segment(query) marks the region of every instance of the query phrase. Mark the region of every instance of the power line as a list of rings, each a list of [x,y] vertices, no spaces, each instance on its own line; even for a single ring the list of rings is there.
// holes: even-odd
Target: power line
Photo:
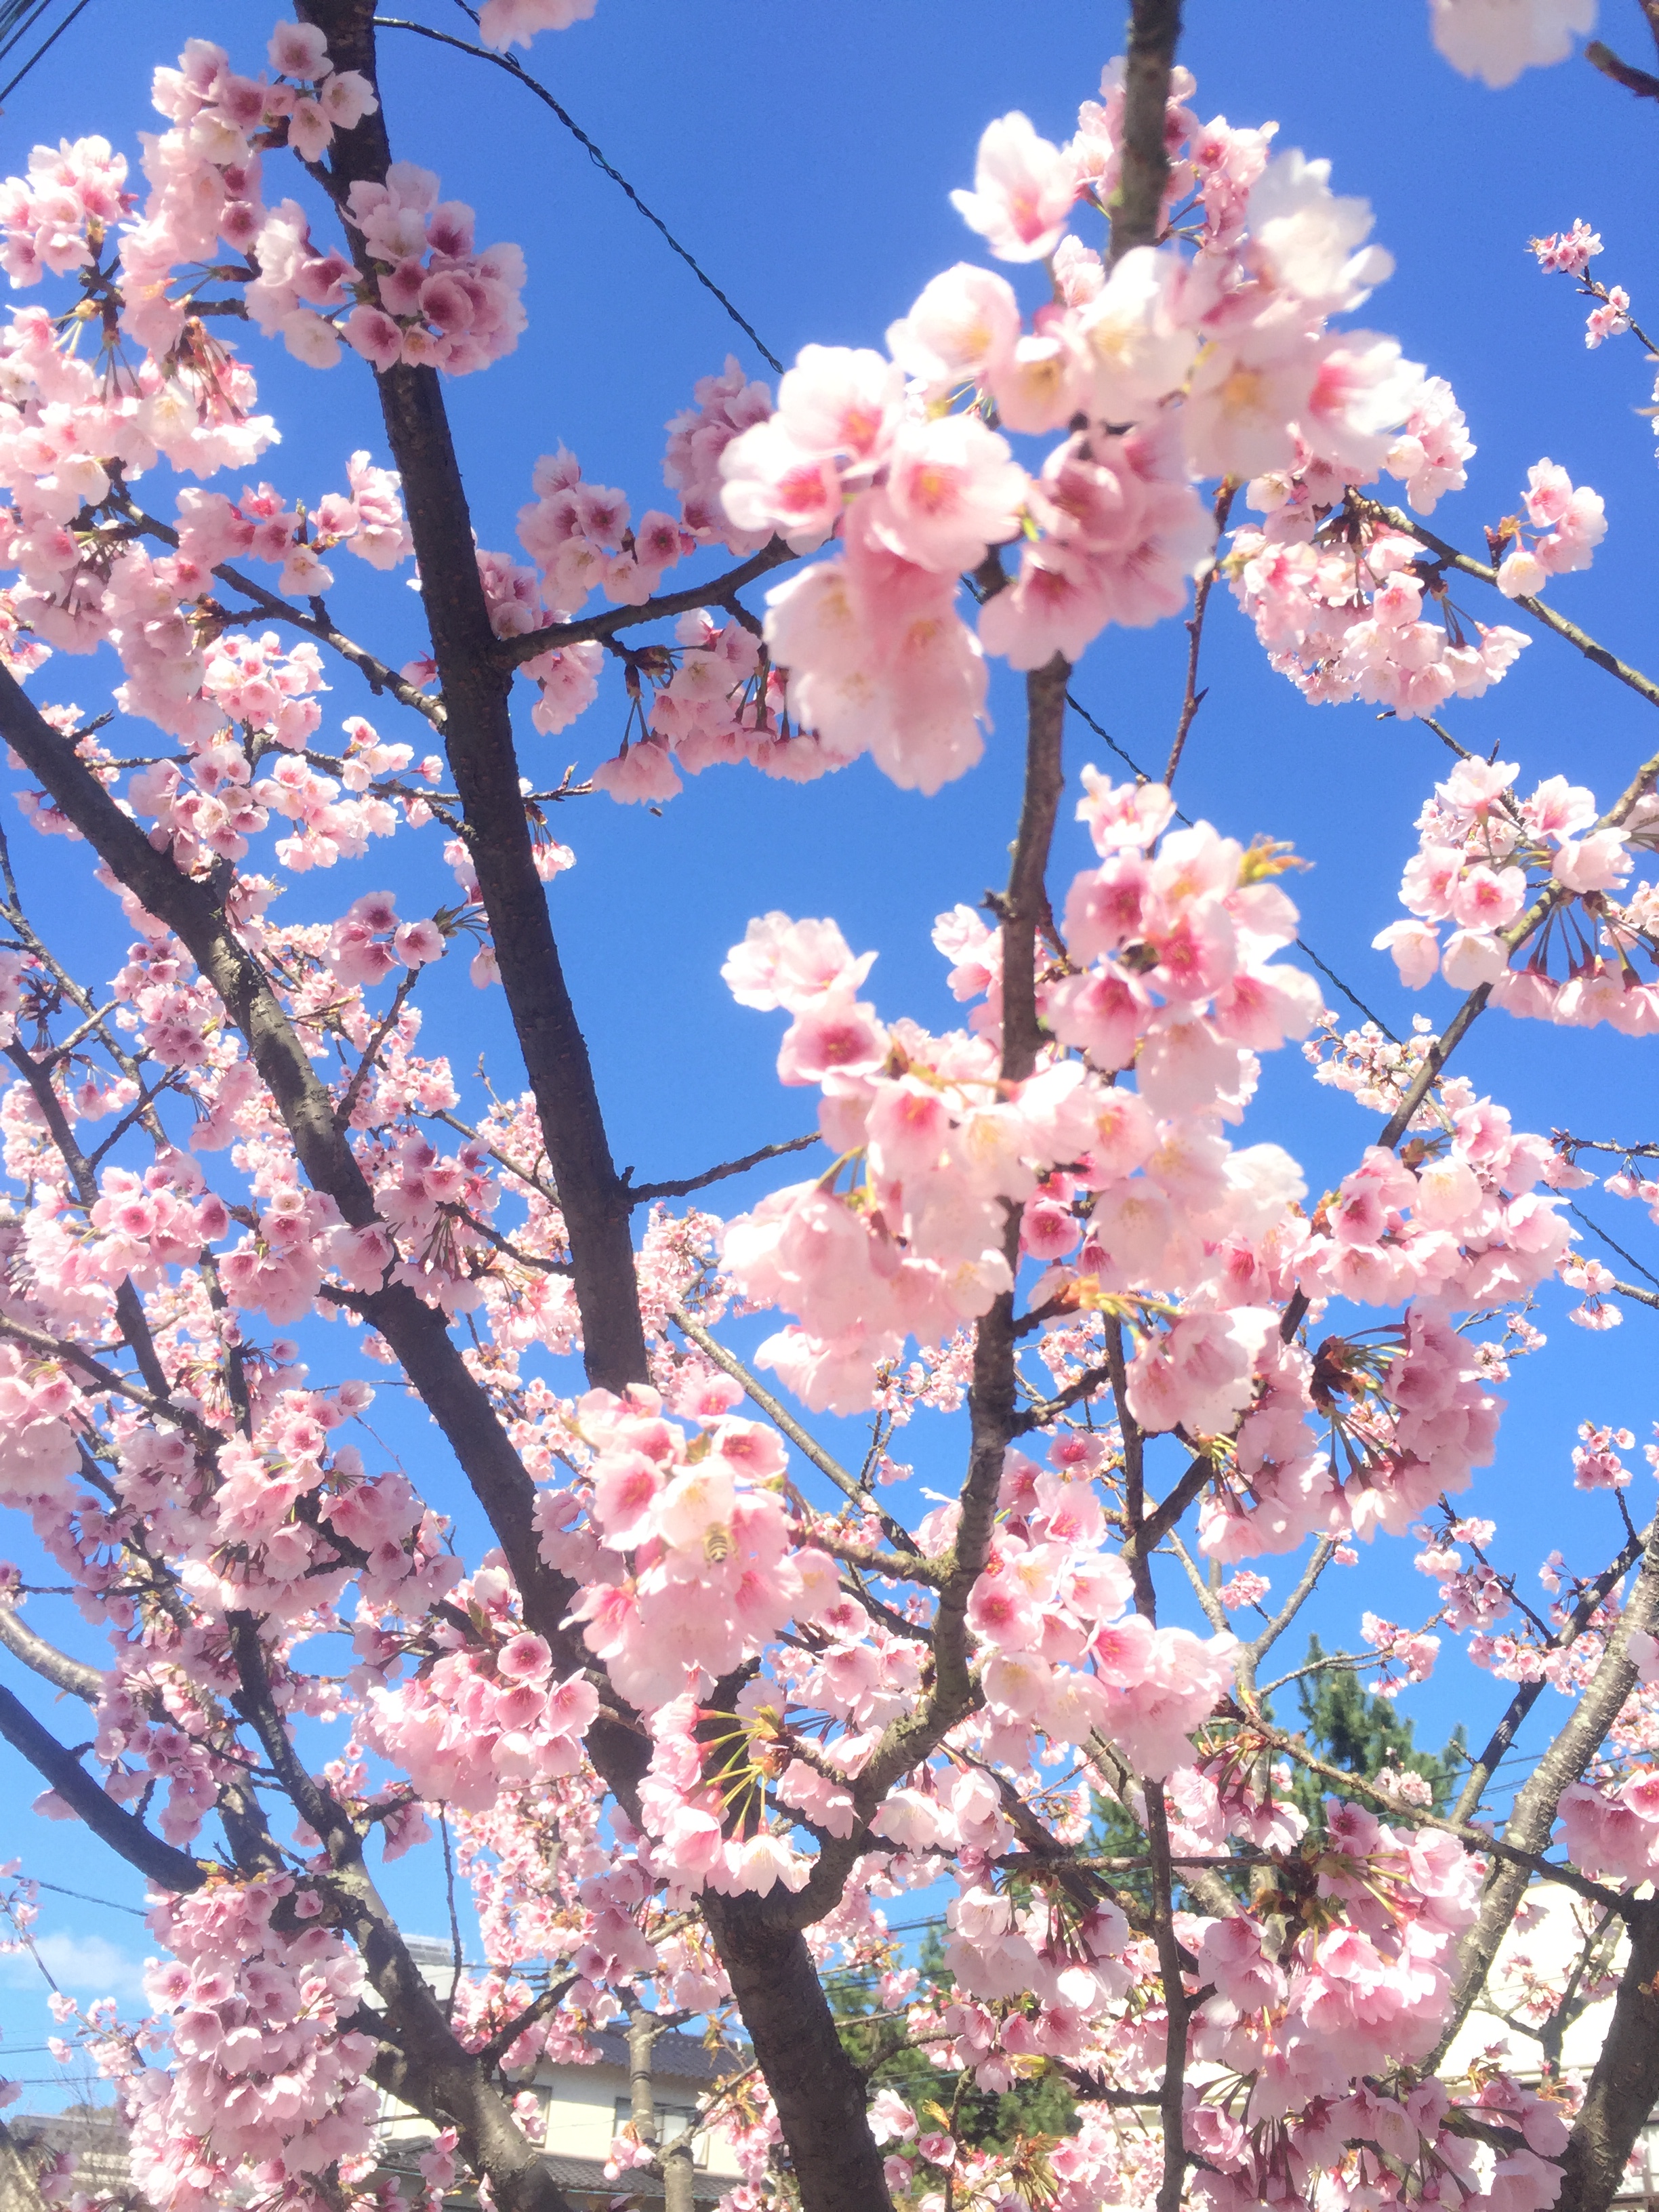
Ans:
[[[0,90],[0,112],[3,112],[3,102],[31,71],[62,34],[89,3],[89,0],[76,0],[76,3],[14,76]],[[0,49],[0,59],[17,43],[22,33],[21,29]],[[41,4],[24,28],[33,27],[48,0],[41,0]]]
[[[782,374],[782,365],[747,319],[684,246],[545,87],[507,53],[498,53],[412,20],[376,16],[374,27],[403,29],[483,60],[507,72],[542,100],[586,149],[595,166],[617,184],[641,215],[656,228],[670,247],[746,335],[774,372]],[[477,18],[465,6],[463,10],[476,23]]]
[[[1655,1274],[1594,1221],[1576,1201],[1569,1200],[1569,1209],[1600,1239],[1659,1289],[1659,1277]]]
[[[149,1917],[142,1909],[68,1888],[36,1877],[24,1877],[40,1888],[105,1908],[126,1913],[145,1920]]]
[[[52,0],[5,0],[0,6],[0,60],[13,50],[27,33],[52,3]]]

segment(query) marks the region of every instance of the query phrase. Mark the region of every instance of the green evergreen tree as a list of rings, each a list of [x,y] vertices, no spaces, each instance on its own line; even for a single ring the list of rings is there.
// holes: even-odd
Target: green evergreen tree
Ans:
[[[1398,1712],[1394,1700],[1364,1690],[1353,1668],[1331,1666],[1316,1635],[1310,1637],[1306,1664],[1319,1670],[1304,1675],[1297,1684],[1303,1732],[1310,1749],[1326,1763],[1367,1781],[1389,1766],[1420,1775],[1432,1789],[1434,1810],[1443,1811],[1452,1797],[1458,1775],[1468,1764],[1464,1730],[1459,1723],[1439,1753],[1413,1748],[1413,1723]],[[1316,1833],[1324,1832],[1324,1800],[1332,1796],[1368,1804],[1371,1802],[1298,1768],[1292,1778],[1291,1796]]]
[[[1001,2094],[979,2090],[970,2075],[934,2068],[923,2051],[911,2046],[893,2050],[875,2011],[874,1994],[866,1978],[830,1977],[825,1984],[843,2045],[873,2087],[890,2087],[917,2112],[924,2131],[947,2125],[958,2142],[972,2148],[1008,2149],[1021,2136],[1060,2137],[1076,2131],[1078,2118],[1076,2102],[1064,2077],[1046,2062],[1036,2062],[1032,2075]],[[952,1980],[944,1964],[945,1940],[936,1926],[925,1932],[918,1960],[925,1978],[948,1993]]]

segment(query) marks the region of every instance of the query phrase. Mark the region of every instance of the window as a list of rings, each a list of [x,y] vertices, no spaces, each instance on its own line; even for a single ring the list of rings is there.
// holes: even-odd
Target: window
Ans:
[[[655,2125],[659,2142],[664,2145],[671,2144],[695,2127],[696,2119],[696,2106],[657,2099],[654,2104]],[[614,2105],[614,2131],[619,2135],[632,2120],[632,2102],[628,2097],[617,2097]],[[707,2163],[708,2144],[706,2136],[696,2142],[694,2147],[694,2161],[700,2166]]]

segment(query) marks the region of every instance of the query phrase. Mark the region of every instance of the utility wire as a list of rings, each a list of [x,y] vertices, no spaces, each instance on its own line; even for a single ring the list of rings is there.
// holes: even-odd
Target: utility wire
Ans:
[[[11,52],[52,3],[52,0],[4,0],[4,4],[0,4],[0,60]]]
[[[89,0],[76,0],[76,3],[14,76],[0,90],[0,112],[3,112],[3,103],[23,81],[62,34],[89,3]],[[20,31],[15,37],[0,48],[0,59],[3,58],[23,33]],[[37,9],[27,27],[39,20],[40,9]]]
[[[1659,1289],[1659,1279],[1592,1219],[1576,1201],[1569,1200],[1570,1210],[1603,1243],[1625,1260],[1650,1283]]]
[[[148,1916],[142,1909],[62,1887],[40,1878],[29,1876],[24,1878],[32,1881],[36,1887],[83,1902],[126,1913],[144,1920]]]
[[[655,227],[671,248],[750,340],[769,367],[781,375],[783,366],[745,318],[655,212],[647,206],[632,185],[543,84],[508,54],[496,52],[410,19],[374,16],[374,27],[400,28],[485,61],[511,75],[540,100],[586,150],[594,165],[616,183],[642,216]]]

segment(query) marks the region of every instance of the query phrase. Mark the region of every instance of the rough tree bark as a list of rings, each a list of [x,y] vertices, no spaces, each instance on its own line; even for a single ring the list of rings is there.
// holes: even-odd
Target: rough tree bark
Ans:
[[[566,984],[523,803],[508,701],[514,671],[494,635],[474,555],[471,519],[436,370],[401,366],[374,374],[389,445],[399,471],[444,705],[446,750],[465,811],[464,833],[490,925],[498,963],[570,1238],[587,1371],[592,1382],[617,1390],[647,1377],[644,1339],[635,1284],[630,1198],[613,1164],[587,1048]],[[324,31],[336,67],[356,69],[378,87],[372,0],[299,0],[296,13]],[[392,159],[384,106],[337,137],[324,184],[342,207],[353,181],[382,179]],[[348,230],[347,241],[365,270],[369,265],[359,234]]]

